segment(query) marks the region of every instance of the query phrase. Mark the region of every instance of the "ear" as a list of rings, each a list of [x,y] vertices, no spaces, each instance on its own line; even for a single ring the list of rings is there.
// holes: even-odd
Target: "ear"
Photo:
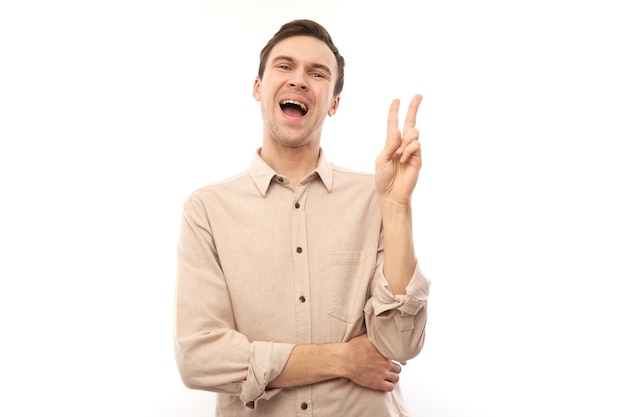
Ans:
[[[338,95],[334,97],[327,114],[331,117],[335,114],[338,108],[340,100],[340,96]]]
[[[254,82],[253,91],[253,96],[256,101],[260,101],[261,97],[261,81],[259,77],[256,77]]]

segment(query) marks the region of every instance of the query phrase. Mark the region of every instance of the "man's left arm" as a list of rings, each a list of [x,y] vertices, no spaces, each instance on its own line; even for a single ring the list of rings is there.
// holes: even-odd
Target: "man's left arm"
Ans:
[[[417,113],[422,97],[417,94],[410,103],[402,133],[398,127],[399,100],[394,100],[389,111],[387,140],[384,148],[376,161],[376,169],[375,180],[382,220],[382,243],[384,259],[382,263],[382,274],[384,279],[374,279],[372,291],[373,296],[366,306],[366,318],[370,340],[382,354],[389,358],[403,361],[415,356],[420,352],[423,343],[426,320],[426,302],[430,283],[422,274],[415,255],[413,240],[411,197],[417,182],[422,163],[421,148],[419,140],[419,133],[415,126]]]

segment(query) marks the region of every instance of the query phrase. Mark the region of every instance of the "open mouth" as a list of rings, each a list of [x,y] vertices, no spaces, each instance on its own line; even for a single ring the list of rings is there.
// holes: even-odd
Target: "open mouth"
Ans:
[[[279,103],[282,110],[286,115],[296,117],[301,117],[307,114],[308,110],[306,105],[298,101],[289,99],[290,100],[285,100]]]

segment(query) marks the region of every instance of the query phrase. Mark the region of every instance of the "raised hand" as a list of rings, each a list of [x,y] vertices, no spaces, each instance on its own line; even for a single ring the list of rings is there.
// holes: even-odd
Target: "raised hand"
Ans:
[[[375,176],[376,188],[380,199],[388,199],[397,204],[406,206],[410,204],[411,196],[417,182],[422,163],[421,148],[419,141],[419,130],[415,127],[418,108],[423,97],[418,94],[413,97],[408,109],[402,133],[399,128],[398,114],[400,103],[398,99],[393,100],[389,110],[387,134],[387,139],[383,150],[376,160],[376,169]]]

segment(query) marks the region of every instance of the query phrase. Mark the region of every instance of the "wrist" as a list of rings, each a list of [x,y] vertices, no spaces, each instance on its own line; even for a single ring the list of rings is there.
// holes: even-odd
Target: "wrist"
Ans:
[[[407,216],[411,214],[411,204],[410,200],[404,202],[400,202],[390,197],[379,197],[378,203],[380,209],[382,213],[394,216]]]

